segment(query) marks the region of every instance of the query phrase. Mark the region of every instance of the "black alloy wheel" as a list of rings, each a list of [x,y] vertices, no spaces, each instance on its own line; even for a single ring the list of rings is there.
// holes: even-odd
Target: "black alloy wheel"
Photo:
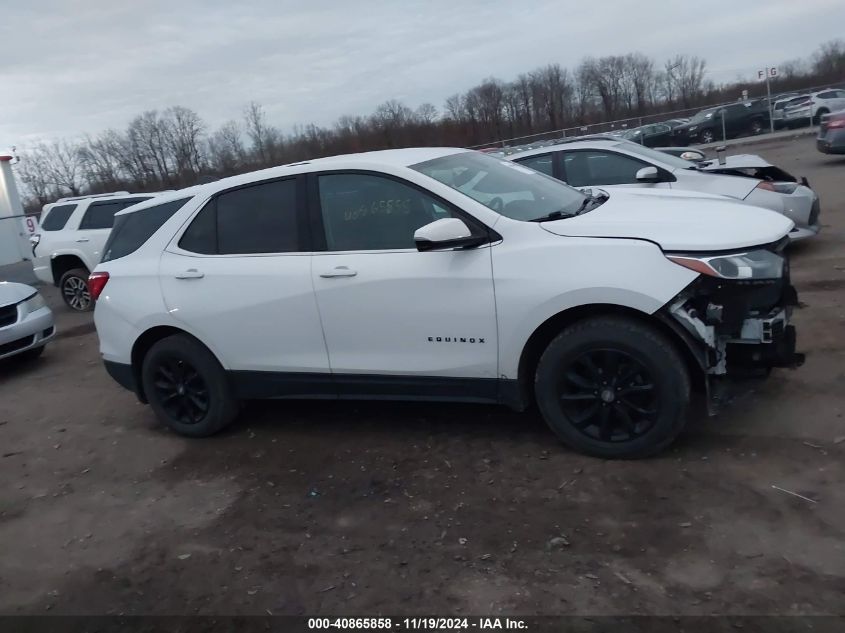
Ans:
[[[600,348],[588,351],[575,359],[561,374],[559,386],[561,405],[564,413],[578,430],[590,438],[604,442],[627,442],[642,436],[654,426],[659,410],[659,397],[652,378],[647,368],[635,358],[624,351]]]
[[[157,399],[163,409],[174,419],[183,424],[191,425],[201,423],[209,411],[210,401],[208,387],[199,372],[185,360],[173,357],[161,359],[154,369],[154,385]]]

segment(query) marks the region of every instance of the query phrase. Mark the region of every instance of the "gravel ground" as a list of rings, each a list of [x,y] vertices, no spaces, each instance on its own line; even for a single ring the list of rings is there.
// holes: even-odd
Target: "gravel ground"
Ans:
[[[535,414],[517,414],[496,407],[397,403],[273,402],[248,404],[238,424],[219,437],[189,442],[158,426],[151,411],[107,378],[88,319],[57,308],[62,335],[37,362],[0,364],[0,613],[9,614],[524,614],[845,614],[845,389],[845,189],[845,159],[818,155],[812,138],[778,139],[751,149],[809,180],[822,196],[824,232],[814,242],[794,248],[793,277],[806,307],[797,314],[800,347],[809,355],[804,368],[779,372],[715,418],[695,417],[676,446],[655,460],[616,463],[578,456],[560,446]]]

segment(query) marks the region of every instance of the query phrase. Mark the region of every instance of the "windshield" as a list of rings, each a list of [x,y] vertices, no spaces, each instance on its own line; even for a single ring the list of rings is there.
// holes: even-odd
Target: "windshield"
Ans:
[[[688,161],[673,155],[658,151],[636,143],[626,143],[618,145],[621,148],[630,152],[644,157],[652,161],[659,161],[674,168],[685,169],[695,169],[695,166]]]
[[[700,112],[696,114],[690,119],[690,123],[694,123],[703,121],[712,118],[716,110],[714,109],[705,110]]]
[[[468,196],[500,214],[515,220],[530,221],[560,212],[564,215],[574,215],[582,208],[586,195],[555,179],[528,168],[506,160],[477,152],[469,151],[464,153],[453,154],[414,165],[410,167]]]

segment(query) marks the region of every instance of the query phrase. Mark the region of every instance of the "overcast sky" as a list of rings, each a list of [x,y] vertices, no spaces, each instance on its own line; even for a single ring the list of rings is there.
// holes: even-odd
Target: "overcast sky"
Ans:
[[[321,0],[296,1],[262,0],[0,0],[0,146],[25,146],[39,140],[98,132],[110,127],[123,128],[133,116],[145,110],[181,105],[194,109],[212,126],[240,116],[249,100],[262,103],[270,121],[288,132],[297,124],[328,124],[343,114],[367,114],[386,99],[400,99],[413,108],[428,100],[440,109],[446,97],[492,75],[505,80],[552,61],[571,68],[583,57],[640,51],[660,61],[675,53],[690,53],[707,58],[710,79],[718,82],[755,74],[757,67],[811,54],[818,44],[845,33],[845,0],[596,0],[533,0],[524,3],[499,0]]]

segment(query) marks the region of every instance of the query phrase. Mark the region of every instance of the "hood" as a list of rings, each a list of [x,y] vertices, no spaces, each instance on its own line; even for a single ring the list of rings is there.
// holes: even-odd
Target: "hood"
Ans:
[[[0,307],[18,303],[30,297],[37,292],[35,288],[24,284],[3,281],[5,282],[0,282]]]
[[[543,228],[552,233],[564,236],[644,239],[654,242],[666,251],[719,251],[746,248],[772,243],[787,235],[794,225],[792,221],[777,213],[720,197],[684,192],[691,195],[667,195],[663,192],[622,190],[616,188],[601,206],[580,216],[542,223]]]

